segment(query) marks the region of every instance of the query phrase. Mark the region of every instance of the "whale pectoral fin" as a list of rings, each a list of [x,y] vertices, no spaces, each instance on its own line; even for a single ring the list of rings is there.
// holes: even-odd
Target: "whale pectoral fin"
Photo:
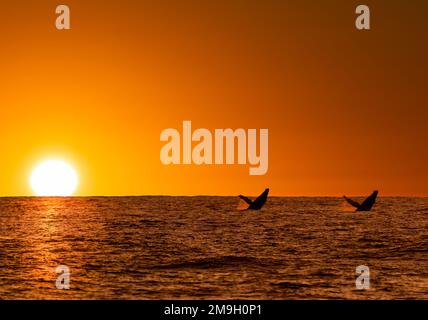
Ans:
[[[269,189],[266,189],[255,201],[254,199],[253,205],[254,205],[259,208],[260,208],[264,205],[267,200],[269,192]]]
[[[343,196],[346,201],[351,205],[358,209],[360,208],[360,204],[357,202],[345,196]]]
[[[269,193],[269,189],[265,189],[265,191],[261,194],[259,196],[256,200],[256,201],[260,199],[267,199]]]
[[[361,208],[365,210],[371,210],[371,209],[376,201],[377,195],[378,195],[378,191],[374,191],[369,197],[365,199],[361,205]]]
[[[245,201],[247,204],[251,205],[253,202],[248,198],[242,195],[239,195],[238,197]]]

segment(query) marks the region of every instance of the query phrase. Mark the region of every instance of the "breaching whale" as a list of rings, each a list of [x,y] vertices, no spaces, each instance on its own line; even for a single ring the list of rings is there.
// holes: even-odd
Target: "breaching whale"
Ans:
[[[260,210],[266,202],[268,197],[269,189],[268,187],[262,194],[253,201],[246,197],[242,195],[239,195],[239,199],[240,198],[246,202],[250,206],[246,209],[249,210]]]
[[[361,204],[345,196],[344,197],[344,198],[348,203],[358,209],[355,211],[370,211],[371,209],[375,203],[378,193],[378,192],[376,189],[371,195],[364,200]]]

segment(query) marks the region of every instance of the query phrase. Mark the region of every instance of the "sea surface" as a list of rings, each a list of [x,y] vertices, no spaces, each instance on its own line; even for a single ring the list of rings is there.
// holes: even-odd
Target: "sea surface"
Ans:
[[[428,198],[379,197],[372,212],[355,212],[339,198],[320,198],[302,197],[270,198],[262,211],[241,211],[236,197],[98,197],[94,198],[0,198],[0,299],[428,299]],[[361,265],[369,267],[370,289],[356,289],[356,268]],[[60,265],[68,266],[70,273],[70,290],[56,288],[57,277],[56,268]]]

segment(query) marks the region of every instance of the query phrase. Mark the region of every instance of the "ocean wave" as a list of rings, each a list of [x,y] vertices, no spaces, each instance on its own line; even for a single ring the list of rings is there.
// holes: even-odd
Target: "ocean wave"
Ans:
[[[203,269],[216,268],[245,265],[264,266],[272,266],[272,261],[269,261],[258,258],[245,256],[220,256],[218,257],[214,257],[194,259],[181,262],[174,262],[157,266],[156,268],[165,269],[188,269],[199,268]]]

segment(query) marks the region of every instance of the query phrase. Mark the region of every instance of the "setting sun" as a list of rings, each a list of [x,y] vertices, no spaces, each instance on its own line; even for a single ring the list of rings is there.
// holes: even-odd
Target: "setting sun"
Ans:
[[[66,162],[59,160],[48,160],[38,165],[32,172],[30,179],[30,184],[34,193],[38,196],[71,196],[76,189],[78,182],[78,177],[76,171]]]

